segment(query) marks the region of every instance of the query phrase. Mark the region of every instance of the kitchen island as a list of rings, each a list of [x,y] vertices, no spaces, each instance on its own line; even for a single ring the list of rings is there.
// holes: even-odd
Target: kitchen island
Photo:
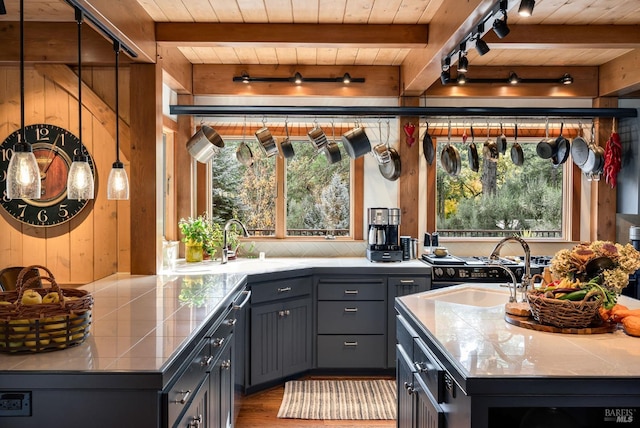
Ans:
[[[87,340],[78,346],[54,352],[18,354],[0,353],[0,426],[4,428],[54,426],[90,426],[98,427],[133,426],[156,427],[174,426],[193,403],[196,420],[200,414],[197,401],[201,390],[213,394],[213,387],[203,388],[208,382],[212,385],[220,383],[214,376],[219,351],[220,373],[229,372],[231,361],[239,357],[228,344],[241,336],[232,309],[249,299],[241,294],[248,281],[280,281],[291,276],[340,274],[395,275],[408,274],[425,278],[430,276],[430,267],[418,261],[395,263],[371,263],[363,257],[357,258],[236,260],[224,265],[214,261],[191,264],[179,262],[173,271],[153,276],[116,274],[80,287],[92,293],[94,299],[91,332]],[[219,423],[209,418],[209,427],[228,426],[228,407]],[[233,394],[227,388],[218,400]],[[233,361],[234,365],[244,366],[246,361]],[[181,383],[186,372],[189,385]],[[221,384],[227,387],[232,380],[228,379]]]
[[[604,334],[562,334],[531,330],[505,322],[504,304],[508,301],[508,291],[496,284],[464,284],[396,298],[396,310],[398,314],[398,363],[399,427],[425,426],[456,428],[537,427],[575,427],[640,426],[640,339],[626,335],[621,329]],[[640,301],[621,296],[619,302],[631,308],[640,308]]]

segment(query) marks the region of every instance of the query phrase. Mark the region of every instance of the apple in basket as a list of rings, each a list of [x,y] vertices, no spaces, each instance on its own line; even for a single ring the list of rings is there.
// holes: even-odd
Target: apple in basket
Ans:
[[[56,292],[48,292],[42,299],[42,303],[45,304],[53,304],[58,303],[60,302],[60,298],[58,293]]]
[[[24,305],[31,305],[42,304],[43,302],[42,296],[36,291],[32,289],[30,289],[25,291],[22,297],[21,303]]]

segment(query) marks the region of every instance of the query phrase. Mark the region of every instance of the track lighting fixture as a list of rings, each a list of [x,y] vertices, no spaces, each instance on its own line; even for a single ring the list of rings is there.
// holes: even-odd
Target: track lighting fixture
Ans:
[[[337,77],[328,77],[326,78],[322,77],[318,78],[314,77],[309,78],[307,77],[303,78],[300,72],[296,72],[292,77],[251,77],[248,72],[244,71],[240,76],[234,76],[232,80],[235,82],[241,82],[247,84],[254,82],[286,82],[298,84],[307,83],[341,83],[345,84],[356,83],[364,83],[366,78],[351,77],[350,73],[345,73],[341,76]]]
[[[510,84],[515,85],[521,82],[521,80],[517,75],[515,72],[510,72],[509,78],[508,80]]]
[[[485,43],[482,39],[478,38],[476,42],[476,46],[475,47],[477,52],[481,57],[490,51],[490,49],[486,42]]]
[[[561,83],[565,85],[568,85],[573,83],[573,79],[571,75],[567,73],[566,72],[560,80]]]
[[[445,85],[450,82],[451,78],[450,71],[451,58],[448,56],[443,59],[441,68],[442,70],[440,78],[441,80],[442,85]]]
[[[531,16],[535,5],[535,0],[521,0],[521,1],[518,12],[520,16],[527,17]]]
[[[457,77],[457,82],[459,85],[463,85],[467,83],[467,79],[465,74],[463,73],[459,73]]]
[[[458,59],[457,71],[460,73],[466,73],[468,70],[468,60],[466,56],[466,42],[464,42],[460,44],[459,56]]]
[[[504,17],[501,19],[495,19],[493,23],[493,29],[498,38],[502,39],[509,34],[510,30],[507,24],[507,13],[508,1],[504,0],[500,0],[500,11]]]

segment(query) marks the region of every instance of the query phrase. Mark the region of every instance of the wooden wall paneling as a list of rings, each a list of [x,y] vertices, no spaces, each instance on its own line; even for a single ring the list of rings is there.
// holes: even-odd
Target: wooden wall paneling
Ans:
[[[635,49],[619,57],[600,66],[599,82],[600,96],[619,96],[640,90],[640,49]]]
[[[176,198],[176,216],[178,219],[187,218],[191,215],[191,176],[192,158],[186,149],[186,144],[193,133],[193,119],[191,115],[180,115],[177,117],[178,125],[178,129],[175,140],[175,169],[178,173],[175,176]],[[193,95],[178,95],[178,104],[193,104]],[[180,257],[184,257],[184,244],[180,243]],[[176,235],[179,241],[182,237],[176,228]]]
[[[162,263],[161,220],[161,195],[162,180],[158,180],[158,173],[162,168],[162,68],[155,64],[132,64],[130,70],[130,99],[136,102],[135,108],[131,109],[130,123],[132,134],[137,137],[131,141],[130,195],[131,213],[131,235],[131,274],[156,274]]]
[[[351,187],[354,193],[353,197],[354,205],[352,212],[353,217],[350,222],[353,226],[353,236],[354,240],[361,240],[365,239],[363,228],[364,228],[362,219],[367,219],[364,210],[364,157],[361,157],[354,160],[353,163]]]
[[[591,209],[591,239],[615,241],[616,235],[617,190],[610,187],[603,178],[596,182],[592,182],[591,187],[592,206]],[[604,148],[609,137],[611,135],[613,122],[611,118],[599,118],[595,120],[596,132],[595,143]],[[593,107],[598,108],[614,108],[618,106],[618,99],[614,97],[601,97],[593,100]]]
[[[436,231],[437,225],[437,188],[436,184],[437,170],[437,165],[439,161],[439,154],[437,150],[437,137],[433,137],[434,149],[436,153],[435,157],[431,165],[426,166],[426,210],[426,232],[432,233],[432,232]],[[421,241],[423,240],[419,237]]]
[[[579,166],[572,162],[571,161],[572,173],[572,180],[571,185],[573,198],[570,204],[571,208],[571,227],[569,239],[573,241],[580,241],[580,221],[581,215],[580,211],[581,207],[582,191],[581,193],[582,185],[581,185],[583,177],[582,171]]]
[[[401,166],[401,174],[399,178],[399,182],[398,205],[401,211],[400,235],[418,237],[419,227],[419,223],[418,219],[419,213],[419,197],[418,193],[419,187],[419,166],[420,144],[419,137],[420,133],[419,126],[420,121],[418,117],[401,117],[399,127],[399,135],[397,139],[399,142],[396,148],[400,156]],[[415,126],[414,138],[417,139],[411,147],[406,142],[406,136],[404,130],[404,126],[410,123]],[[403,106],[408,107],[418,107],[421,100],[417,97],[403,98]]]
[[[77,123],[77,104],[76,100],[69,97],[68,93],[51,81],[42,77],[39,73],[35,73],[35,78],[42,81],[44,89],[43,95],[44,105],[44,123],[55,125],[68,130],[78,136]],[[73,267],[70,263],[70,222],[65,222],[59,225],[44,228],[46,239],[46,256],[41,264],[46,265],[55,276],[56,280],[62,283],[69,283],[70,272]],[[73,127],[71,126],[70,117],[71,103],[74,102],[76,114]]]

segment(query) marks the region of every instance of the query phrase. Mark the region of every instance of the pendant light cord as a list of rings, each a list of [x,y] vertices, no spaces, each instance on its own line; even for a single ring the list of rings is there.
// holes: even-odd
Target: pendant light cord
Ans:
[[[115,63],[115,102],[116,124],[116,163],[120,164],[119,153],[119,77],[119,60],[120,46],[120,42],[114,39]]]
[[[25,110],[24,106],[25,100],[25,74],[24,70],[25,66],[24,53],[24,0],[20,0],[20,94],[21,116],[21,126],[22,142],[26,144],[25,128]]]
[[[82,29],[83,13],[79,8],[75,8],[75,16],[78,26],[78,90],[79,112],[78,116],[79,124],[79,129],[78,134],[80,142],[82,142],[82,107],[83,109],[82,100],[82,36]]]

